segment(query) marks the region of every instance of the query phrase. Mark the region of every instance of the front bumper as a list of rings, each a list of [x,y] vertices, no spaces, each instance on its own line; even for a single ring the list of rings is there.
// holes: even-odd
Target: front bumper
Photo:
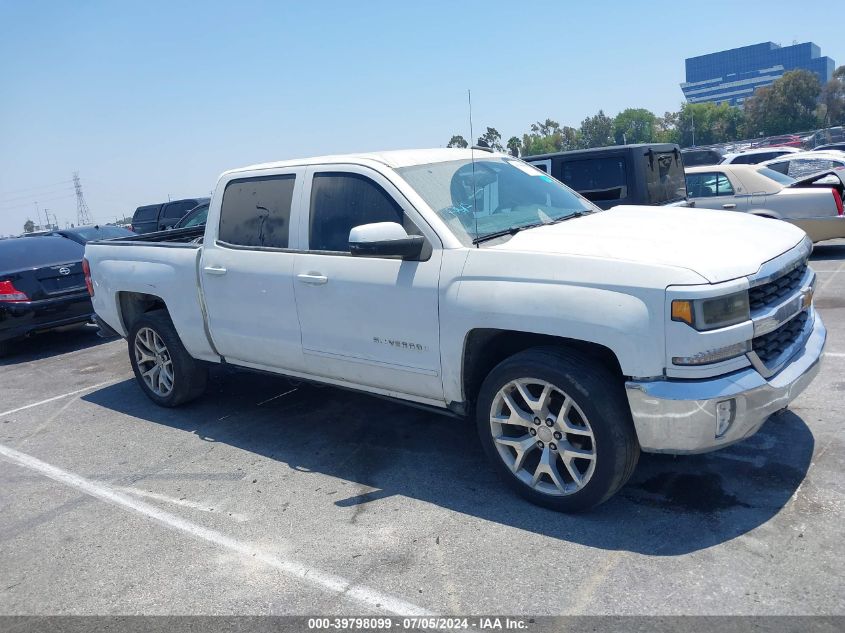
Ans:
[[[813,311],[813,329],[803,348],[775,375],[766,380],[753,367],[716,378],[699,380],[626,381],[626,390],[635,427],[642,451],[649,452],[685,454],[708,452],[744,439],[755,433],[772,414],[783,409],[803,391],[818,373],[826,338],[826,330],[817,312]],[[716,405],[720,402],[734,399],[733,419],[727,430],[717,438]]]

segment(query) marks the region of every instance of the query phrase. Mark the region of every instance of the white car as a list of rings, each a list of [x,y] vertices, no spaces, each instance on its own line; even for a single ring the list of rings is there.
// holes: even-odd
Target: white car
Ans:
[[[828,151],[813,151],[794,153],[763,162],[762,165],[796,179],[823,171],[845,167],[845,152],[830,150]]]
[[[189,228],[163,235],[167,242],[135,241],[88,243],[85,256],[86,279],[99,320],[127,339],[129,358],[141,390],[155,403],[170,408],[202,395],[209,363],[224,363],[365,391],[456,416],[474,416],[483,447],[505,481],[530,500],[561,511],[592,507],[613,495],[632,474],[640,452],[693,453],[714,450],[746,438],[803,391],[818,371],[827,332],[812,303],[815,274],[807,265],[812,244],[797,227],[741,214],[684,208],[620,206],[605,212],[549,175],[509,155],[476,150],[434,149],[323,157],[258,165],[223,173],[212,197],[201,245]],[[344,420],[314,420],[330,435]]]
[[[697,208],[721,209],[744,212],[762,217],[781,219],[796,225],[806,232],[814,242],[845,237],[845,217],[843,213],[843,198],[845,171],[841,171],[841,178],[833,175],[805,178],[799,181],[762,165],[720,165],[685,168],[687,194]]]
[[[789,154],[800,153],[802,150],[792,147],[785,146],[781,147],[770,147],[749,149],[741,152],[725,154],[720,164],[755,164],[773,159]]]

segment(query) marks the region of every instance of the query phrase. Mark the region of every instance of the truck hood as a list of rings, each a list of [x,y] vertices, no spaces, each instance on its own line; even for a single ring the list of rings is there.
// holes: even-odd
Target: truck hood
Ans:
[[[799,244],[806,236],[802,230],[788,223],[735,212],[673,207],[618,206],[608,210],[546,226],[538,227],[520,232],[507,241],[492,247],[496,249],[605,258],[622,261],[678,267],[694,271],[713,284],[756,273],[763,263],[776,257]]]

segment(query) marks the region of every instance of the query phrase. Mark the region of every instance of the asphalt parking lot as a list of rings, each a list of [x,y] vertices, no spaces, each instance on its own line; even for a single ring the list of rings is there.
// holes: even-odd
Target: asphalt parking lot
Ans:
[[[591,614],[845,614],[845,481],[845,447],[841,431],[845,418],[845,240],[817,246],[812,263],[818,274],[816,301],[828,328],[827,356],[820,376],[789,410],[772,418],[755,437],[718,453],[689,457],[643,455],[633,479],[615,498],[589,514],[563,515],[532,506],[504,489],[485,462],[472,425],[371,397],[249,373],[215,371],[206,397],[180,410],[155,407],[134,383],[123,340],[100,341],[91,329],[45,335],[30,341],[0,365],[0,614],[232,614],[497,613],[543,615]]]

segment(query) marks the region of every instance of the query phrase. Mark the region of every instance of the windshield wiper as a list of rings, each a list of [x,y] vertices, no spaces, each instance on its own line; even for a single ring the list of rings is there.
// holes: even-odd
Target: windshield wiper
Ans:
[[[530,224],[516,226],[506,229],[498,231],[475,238],[471,241],[474,245],[507,235],[514,235],[522,230],[545,225],[547,223],[539,222]]]
[[[475,238],[472,242],[474,245],[500,237],[507,235],[513,235],[522,230],[555,224],[570,219],[580,217],[587,214],[593,213],[593,211],[586,210],[582,211],[576,211],[568,215],[545,222],[540,222],[517,226],[488,234]]]
[[[575,218],[581,217],[594,212],[586,210],[584,211],[576,211],[568,215],[557,218],[545,224],[556,224],[570,219]]]

